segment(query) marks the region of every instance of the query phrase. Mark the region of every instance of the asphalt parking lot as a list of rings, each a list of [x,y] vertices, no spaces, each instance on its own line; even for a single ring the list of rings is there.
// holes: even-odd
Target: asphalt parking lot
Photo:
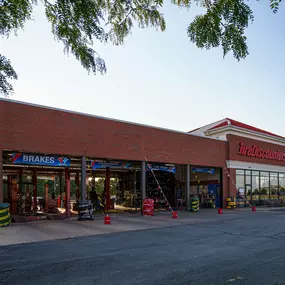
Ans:
[[[247,212],[227,216],[220,219],[216,217],[202,223],[171,225],[154,228],[56,240],[13,245],[0,247],[0,284],[26,285],[53,284],[69,285],[76,284],[100,284],[104,285],[127,284],[154,284],[158,285],[175,284],[259,284],[285,284],[285,212],[274,212],[255,213]]]

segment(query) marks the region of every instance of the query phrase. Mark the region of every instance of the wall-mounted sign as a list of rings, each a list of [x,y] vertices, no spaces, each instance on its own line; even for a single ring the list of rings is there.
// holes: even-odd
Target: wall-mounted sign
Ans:
[[[33,165],[48,166],[60,166],[69,167],[70,165],[70,159],[66,157],[54,156],[49,156],[32,154],[18,153],[13,153],[12,156],[12,163],[15,164]]]
[[[131,166],[130,163],[112,162],[101,162],[93,160],[91,162],[92,170],[101,169],[109,168],[114,169],[127,169]]]
[[[175,174],[176,172],[176,168],[173,166],[162,166],[150,164],[148,166],[147,164],[146,171],[149,171],[150,169],[150,168],[154,171],[163,171],[173,173]]]
[[[252,157],[266,159],[281,161],[285,161],[285,153],[280,152],[279,150],[273,151],[267,148],[268,149],[263,149],[254,144],[255,145],[249,146],[246,145],[242,142],[240,142],[239,147],[238,153],[239,155]]]
[[[213,175],[215,173],[215,169],[213,168],[200,168],[194,167],[193,169],[192,167],[192,172],[195,173],[208,173]]]

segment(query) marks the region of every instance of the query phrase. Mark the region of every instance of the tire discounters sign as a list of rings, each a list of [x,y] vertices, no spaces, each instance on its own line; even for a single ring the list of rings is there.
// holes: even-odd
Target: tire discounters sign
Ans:
[[[281,161],[285,161],[285,153],[278,150],[272,150],[268,148],[264,148],[264,149],[254,144],[250,146],[246,145],[242,142],[241,143],[240,141],[239,146],[238,154],[244,156],[259,158],[264,159],[274,160]]]
[[[66,157],[54,156],[49,156],[32,154],[18,153],[13,153],[12,156],[12,163],[15,164],[35,165],[48,166],[60,166],[69,167],[70,165],[70,159]]]

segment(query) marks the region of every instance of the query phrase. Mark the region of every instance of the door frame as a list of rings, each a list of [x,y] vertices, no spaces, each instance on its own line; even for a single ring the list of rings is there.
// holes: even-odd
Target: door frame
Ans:
[[[245,198],[250,201],[252,201],[252,184],[247,183],[246,185],[245,183]],[[251,192],[250,197],[250,199],[248,199],[247,191],[247,187],[250,187]]]

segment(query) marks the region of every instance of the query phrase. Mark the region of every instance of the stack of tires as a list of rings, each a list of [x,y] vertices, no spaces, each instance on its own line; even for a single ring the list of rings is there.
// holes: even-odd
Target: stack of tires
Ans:
[[[198,212],[199,210],[199,198],[197,197],[193,197],[192,199],[191,197],[190,206],[190,211],[193,212]]]
[[[10,209],[10,205],[7,203],[0,203],[0,227],[4,227],[9,226],[11,222]]]
[[[229,209],[235,209],[237,205],[236,202],[236,198],[232,197],[227,197],[226,200],[226,208]]]

